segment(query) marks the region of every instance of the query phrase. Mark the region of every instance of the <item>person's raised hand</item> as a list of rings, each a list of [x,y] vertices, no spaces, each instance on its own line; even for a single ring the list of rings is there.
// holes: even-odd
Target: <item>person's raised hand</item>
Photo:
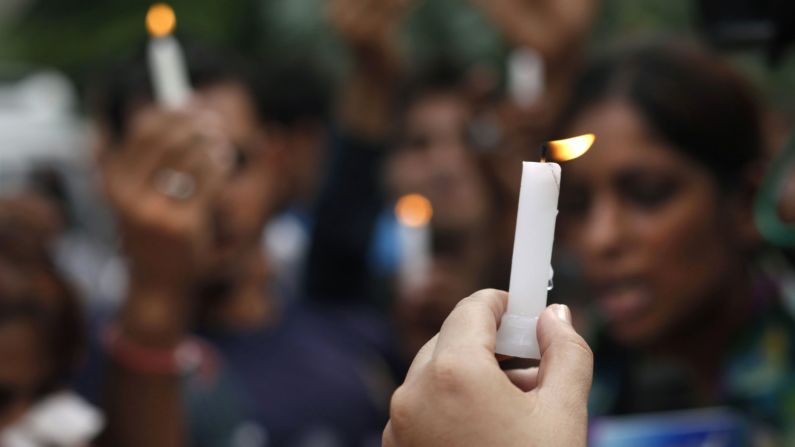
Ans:
[[[592,378],[593,357],[588,345],[574,330],[567,306],[551,305],[540,317],[538,328],[541,358],[539,367],[522,370],[502,371],[495,356],[496,330],[507,303],[507,293],[494,290],[482,290],[461,301],[448,317],[439,333],[420,350],[411,366],[404,383],[393,395],[390,411],[390,420],[384,432],[383,443],[385,447],[408,446],[525,446],[530,445],[585,446],[587,437],[587,400]]]
[[[330,24],[350,51],[352,58],[352,69],[341,89],[340,99],[337,104],[340,126],[347,131],[352,132],[359,137],[376,141],[385,140],[394,128],[394,114],[395,93],[401,77],[402,65],[397,38],[398,27],[410,6],[411,0],[331,0],[329,4],[328,16]]]
[[[536,49],[549,61],[560,57],[583,38],[594,19],[600,0],[471,0],[494,24],[511,44],[517,46],[526,46]]]
[[[331,0],[328,16],[330,23],[345,44],[355,50],[368,50],[372,52],[391,52],[394,48],[397,29],[410,4],[410,0]]]
[[[165,288],[173,291],[184,290],[201,270],[211,243],[211,207],[226,173],[229,144],[225,139],[216,116],[206,111],[169,111],[152,107],[137,113],[119,147],[106,149],[100,159],[105,192],[117,217],[133,284]]]

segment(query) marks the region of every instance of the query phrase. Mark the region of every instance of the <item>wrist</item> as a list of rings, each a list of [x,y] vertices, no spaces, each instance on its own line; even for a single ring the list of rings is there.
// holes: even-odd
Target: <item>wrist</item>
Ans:
[[[119,320],[119,328],[128,337],[143,345],[155,347],[168,347],[176,345],[184,338],[189,322],[192,309],[187,291],[182,288],[161,286],[155,287],[151,284],[144,286],[140,284],[132,283],[129,296],[123,307]]]
[[[115,360],[117,364],[129,370],[144,374],[175,376],[189,374],[202,366],[211,366],[215,363],[211,349],[195,337],[186,337],[176,345],[168,347],[154,347],[141,344],[136,340],[130,337],[117,326],[110,326],[103,335],[104,347],[109,356]]]

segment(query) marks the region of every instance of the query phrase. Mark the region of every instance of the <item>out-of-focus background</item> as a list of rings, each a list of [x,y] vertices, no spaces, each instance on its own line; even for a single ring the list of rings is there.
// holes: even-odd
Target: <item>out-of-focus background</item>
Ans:
[[[413,357],[459,300],[481,288],[509,288],[516,212],[522,161],[538,161],[544,142],[593,132],[595,145],[577,160],[558,159],[563,169],[550,301],[567,303],[596,356],[591,432],[591,445],[792,445],[795,441],[795,249],[795,8],[784,0],[173,0],[176,28],[171,37],[150,37],[145,22],[151,1],[1,0],[0,5],[0,445],[59,445],[378,446],[391,395]],[[175,43],[193,95],[177,107],[166,106],[153,84],[153,53]],[[528,366],[515,358],[504,367]]]

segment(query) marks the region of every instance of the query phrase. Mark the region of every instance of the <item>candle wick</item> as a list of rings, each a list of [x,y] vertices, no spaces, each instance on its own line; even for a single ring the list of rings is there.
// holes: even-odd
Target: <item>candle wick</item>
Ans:
[[[547,160],[549,148],[547,143],[542,143],[540,149],[540,162],[544,164]]]

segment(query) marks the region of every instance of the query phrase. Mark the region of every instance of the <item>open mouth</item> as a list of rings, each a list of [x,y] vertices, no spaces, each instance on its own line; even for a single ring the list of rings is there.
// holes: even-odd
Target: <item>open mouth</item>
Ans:
[[[653,301],[650,287],[645,281],[632,278],[607,281],[598,284],[596,288],[597,294],[597,305],[609,323],[618,324],[629,322],[643,317],[652,307]]]

